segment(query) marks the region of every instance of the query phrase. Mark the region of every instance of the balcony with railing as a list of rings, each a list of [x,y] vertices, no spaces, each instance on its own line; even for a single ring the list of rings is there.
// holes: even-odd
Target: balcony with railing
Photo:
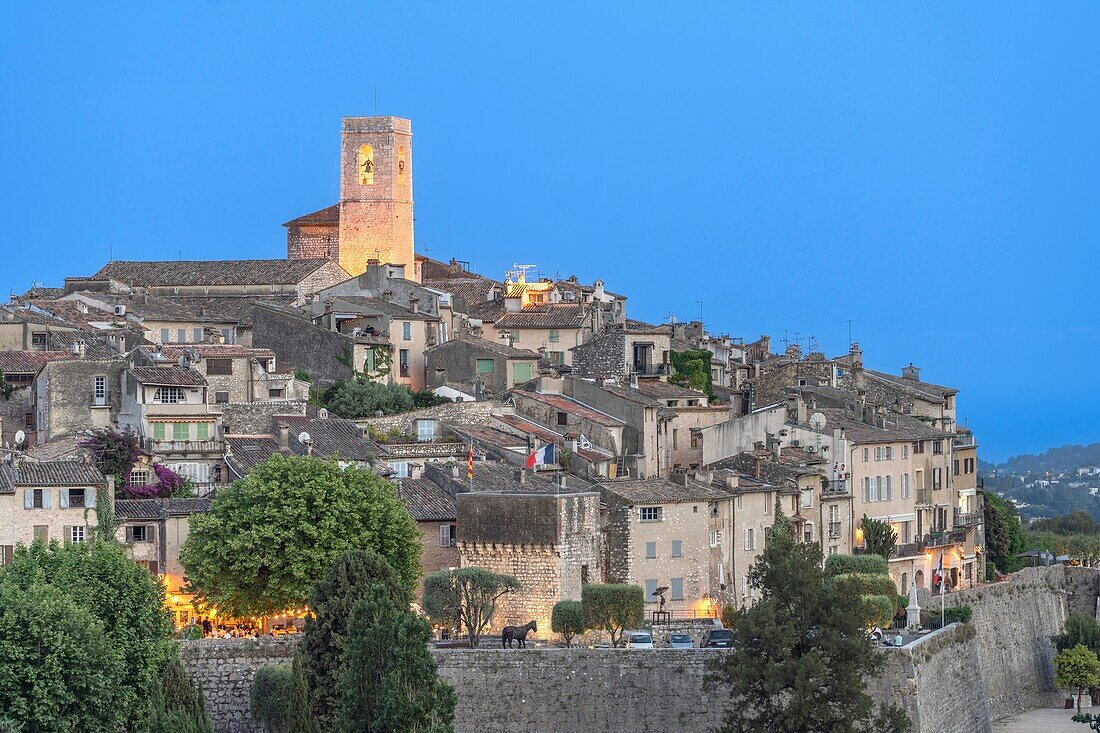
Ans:
[[[894,550],[893,557],[902,558],[918,556],[922,551],[919,543],[911,542],[896,545]]]
[[[847,498],[849,495],[849,488],[848,481],[844,479],[837,479],[831,481],[821,489],[821,498],[824,500],[839,498]]]
[[[640,362],[633,362],[633,371],[640,376],[663,376],[669,374],[669,364],[662,363]]]
[[[976,437],[971,433],[964,434],[957,434],[952,439],[952,444],[955,449],[962,448],[975,447],[977,446]]]
[[[964,543],[966,538],[966,534],[965,530],[940,531],[933,529],[934,530],[924,537],[919,544],[924,549],[943,547]]]
[[[188,455],[197,454],[220,455],[224,453],[224,447],[222,441],[214,439],[202,440],[158,440],[151,438],[145,438],[142,442],[142,448],[151,454],[164,456],[171,455]]]
[[[954,512],[954,527],[971,527],[977,525],[979,521],[978,512],[963,512],[957,509]]]

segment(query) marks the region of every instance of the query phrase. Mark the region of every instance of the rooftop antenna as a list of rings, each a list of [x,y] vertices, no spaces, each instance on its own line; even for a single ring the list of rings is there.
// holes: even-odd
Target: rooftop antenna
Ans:
[[[704,301],[700,300],[696,300],[699,306],[699,322],[702,323],[703,321],[703,305]]]
[[[110,239],[109,242],[109,262],[113,262],[113,243]]]
[[[850,346],[852,342],[852,327],[853,319],[847,319],[846,322],[848,326],[848,342]]]

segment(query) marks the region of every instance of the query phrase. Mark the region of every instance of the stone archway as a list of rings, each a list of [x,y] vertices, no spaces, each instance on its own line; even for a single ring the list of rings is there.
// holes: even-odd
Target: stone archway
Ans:
[[[925,589],[924,580],[924,576],[923,571],[918,569],[915,574],[914,579],[914,583],[918,589]]]

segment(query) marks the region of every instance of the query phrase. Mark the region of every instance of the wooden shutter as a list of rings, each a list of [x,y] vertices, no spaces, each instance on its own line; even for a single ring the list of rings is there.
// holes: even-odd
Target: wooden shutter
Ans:
[[[94,488],[88,488],[85,492],[85,506],[92,509],[96,508],[96,500],[97,490]]]
[[[28,510],[33,508],[33,490],[29,489],[24,489],[24,509]]]
[[[155,524],[151,524],[146,526],[146,540],[149,542],[156,542],[156,530],[157,528]]]
[[[43,508],[47,509],[52,508],[52,491],[45,489],[42,492]]]
[[[63,526],[63,544],[68,545],[71,543],[72,527],[68,525]]]
[[[69,494],[68,489],[61,489],[59,492],[59,508],[64,509],[69,508]]]
[[[2,564],[7,565],[11,564],[13,560],[13,549],[14,549],[12,545],[5,545],[2,549],[3,551]]]
[[[134,528],[130,526],[125,526],[125,542],[130,543],[134,542],[134,534],[133,530]]]
[[[148,565],[150,572],[156,575],[159,575],[159,561],[155,560],[148,561]]]

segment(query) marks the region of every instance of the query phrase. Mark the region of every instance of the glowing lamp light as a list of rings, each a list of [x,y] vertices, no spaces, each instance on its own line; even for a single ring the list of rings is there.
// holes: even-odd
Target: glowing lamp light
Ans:
[[[862,528],[857,528],[855,531],[855,536],[857,544],[862,545],[864,542],[864,532]]]

